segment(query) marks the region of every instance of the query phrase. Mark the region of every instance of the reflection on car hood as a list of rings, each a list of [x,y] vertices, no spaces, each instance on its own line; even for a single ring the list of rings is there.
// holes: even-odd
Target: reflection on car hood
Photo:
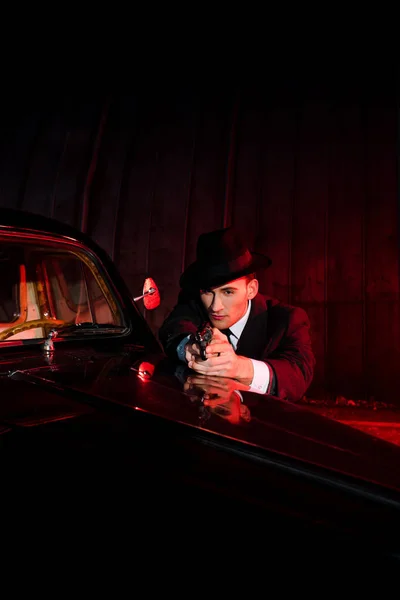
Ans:
[[[7,380],[8,391],[18,382],[34,383],[49,392],[76,398],[82,406],[94,406],[98,400],[132,409],[146,412],[168,420],[184,424],[200,432],[206,432],[232,442],[240,441],[245,449],[254,452],[270,453],[278,459],[291,459],[379,484],[400,492],[400,448],[342,424],[313,413],[303,406],[243,390],[221,400],[216,393],[206,396],[201,389],[186,385],[189,372],[172,364],[159,356],[143,356],[140,352],[120,353],[101,353],[87,348],[81,351],[59,350],[55,359],[50,360],[38,354],[35,358],[15,360],[8,368],[8,376],[4,378],[5,368],[3,363],[3,381]],[[0,416],[0,426],[8,421],[3,412]]]

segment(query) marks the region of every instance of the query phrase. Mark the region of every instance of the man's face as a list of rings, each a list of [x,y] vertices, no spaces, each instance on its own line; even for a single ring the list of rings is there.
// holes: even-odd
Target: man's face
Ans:
[[[248,300],[254,298],[258,291],[258,282],[255,278],[249,282],[245,276],[227,283],[222,286],[200,291],[201,300],[209,316],[210,321],[213,327],[220,329],[225,329],[230,327],[243,317],[247,310]]]

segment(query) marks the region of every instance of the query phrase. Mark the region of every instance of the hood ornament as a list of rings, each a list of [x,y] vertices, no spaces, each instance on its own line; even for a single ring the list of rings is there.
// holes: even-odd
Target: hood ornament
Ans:
[[[53,339],[57,337],[58,333],[57,330],[53,329],[48,333],[48,335],[44,342],[43,347],[43,351],[46,356],[48,356],[54,353],[54,346]]]

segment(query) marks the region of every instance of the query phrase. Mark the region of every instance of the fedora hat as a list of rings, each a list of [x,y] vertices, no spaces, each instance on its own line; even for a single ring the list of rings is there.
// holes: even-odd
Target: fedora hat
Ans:
[[[230,281],[252,273],[260,269],[268,268],[271,264],[271,260],[267,256],[250,251],[246,246],[237,230],[233,227],[229,227],[201,234],[198,239],[196,253],[196,261],[187,267],[180,277],[180,288],[201,289],[208,289],[221,286]]]

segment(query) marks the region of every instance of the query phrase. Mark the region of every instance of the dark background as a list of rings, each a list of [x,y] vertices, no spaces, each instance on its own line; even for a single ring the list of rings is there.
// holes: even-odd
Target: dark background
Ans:
[[[261,291],[305,308],[310,316],[317,367],[310,397],[333,398],[340,394],[350,399],[399,403],[400,341],[399,294],[398,85],[394,72],[341,70],[324,76],[299,70],[259,80],[212,82],[193,77],[185,86],[180,80],[147,81],[127,89],[66,86],[67,91],[34,91],[4,95],[1,108],[0,169],[0,206],[14,207],[57,218],[89,233],[115,260],[133,295],[140,295],[145,276],[152,276],[160,288],[162,306],[145,316],[155,333],[177,299],[179,274],[194,258],[199,233],[231,224],[240,227],[252,249],[272,256],[273,266],[259,275]]]

